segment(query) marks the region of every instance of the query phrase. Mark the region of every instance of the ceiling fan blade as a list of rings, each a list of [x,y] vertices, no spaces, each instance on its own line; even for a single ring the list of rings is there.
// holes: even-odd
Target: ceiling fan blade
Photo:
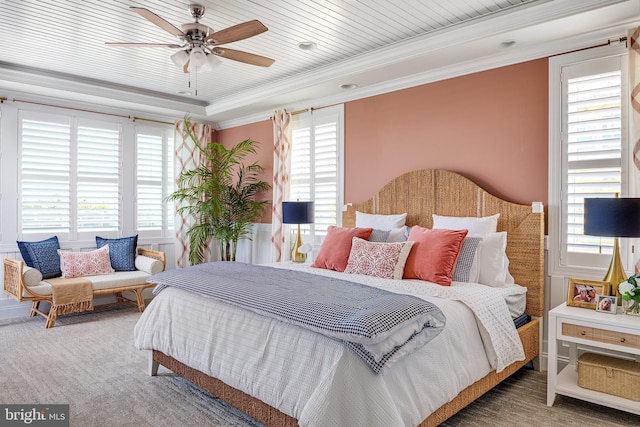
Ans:
[[[269,29],[260,22],[261,21],[255,20],[250,21],[232,26],[209,35],[205,40],[207,42],[213,45],[225,44],[249,38],[264,32]]]
[[[130,9],[137,13],[154,24],[175,36],[180,37],[185,35],[183,31],[159,16],[147,9],[138,7],[130,7]]]
[[[124,47],[160,47],[175,48],[179,48],[183,47],[182,45],[174,44],[152,43],[129,43],[109,42],[104,43],[109,46]]]
[[[276,60],[262,56],[246,52],[231,49],[222,47],[212,49],[212,53],[225,58],[245,63],[264,67],[268,67],[273,64]]]

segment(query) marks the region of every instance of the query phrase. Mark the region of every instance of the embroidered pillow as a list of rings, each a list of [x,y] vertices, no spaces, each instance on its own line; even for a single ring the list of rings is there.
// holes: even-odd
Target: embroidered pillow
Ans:
[[[368,239],[373,231],[373,228],[345,228],[334,226],[329,226],[326,236],[322,243],[315,260],[311,267],[321,268],[343,272],[346,268],[351,250],[352,240],[355,236],[364,239]]]
[[[406,262],[403,279],[418,279],[432,282],[445,286],[450,286],[455,265],[464,239],[467,234],[467,230],[429,229],[414,225],[411,230],[408,240],[415,242]]]
[[[27,266],[37,269],[41,273],[44,279],[59,277],[61,274],[60,263],[60,259],[57,251],[60,249],[59,242],[57,236],[52,237],[43,241],[33,242],[16,241],[23,259]]]
[[[60,258],[60,264],[63,278],[67,278],[96,275],[109,274],[114,272],[111,266],[109,256],[109,246],[105,244],[102,248],[87,252],[77,251],[66,251],[58,250]]]
[[[96,236],[96,245],[98,249],[108,244],[111,267],[116,271],[136,271],[135,261],[138,235],[128,237],[112,239],[109,239]]]
[[[367,241],[356,237],[353,237],[351,250],[346,268],[343,272],[353,274],[360,274],[391,279],[402,279],[405,264],[410,252],[413,242],[384,243]]]

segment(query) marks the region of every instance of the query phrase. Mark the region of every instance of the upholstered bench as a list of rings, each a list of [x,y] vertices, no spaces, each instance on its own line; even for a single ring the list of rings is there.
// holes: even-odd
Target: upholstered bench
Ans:
[[[69,278],[42,279],[42,275],[37,269],[26,266],[24,261],[4,257],[4,292],[20,302],[27,301],[32,301],[30,316],[41,315],[47,319],[45,328],[53,328],[58,315],[93,308],[92,301],[84,307],[76,305],[73,310],[64,310],[63,306],[54,303],[52,284],[55,283],[63,293],[65,288],[79,282],[89,282],[91,286],[91,293],[90,297],[99,295],[112,294],[116,295],[116,302],[99,305],[103,306],[124,303],[136,303],[141,313],[145,308],[145,304],[142,294],[143,289],[156,286],[146,281],[151,275],[164,271],[166,266],[165,253],[137,247],[137,254],[135,258],[135,271],[116,271],[112,273]],[[40,311],[40,304],[44,301],[52,305],[48,312]],[[135,294],[136,301],[123,297],[122,292],[130,291]]]

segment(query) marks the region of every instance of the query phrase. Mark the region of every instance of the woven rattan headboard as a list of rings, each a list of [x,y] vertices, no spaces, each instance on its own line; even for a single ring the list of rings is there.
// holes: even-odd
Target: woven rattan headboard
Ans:
[[[406,173],[392,180],[370,199],[362,203],[350,205],[343,214],[343,227],[355,227],[355,211],[378,214],[394,214],[407,212],[407,225],[432,226],[432,214],[455,216],[486,216],[500,213],[498,231],[507,231],[507,255],[510,261],[509,270],[517,283],[528,288],[526,312],[533,316],[542,316],[544,309],[544,248],[543,244],[544,232],[544,213],[533,213],[531,205],[523,205],[509,202],[493,196],[465,177],[450,171],[430,169],[425,169]]]

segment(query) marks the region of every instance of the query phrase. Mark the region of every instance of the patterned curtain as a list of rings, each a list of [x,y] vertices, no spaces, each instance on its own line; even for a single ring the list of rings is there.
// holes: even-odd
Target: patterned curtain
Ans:
[[[631,141],[633,144],[633,162],[637,170],[640,170],[640,80],[640,26],[629,31],[627,40],[629,49],[629,67],[631,92],[630,99],[632,108],[631,115]]]
[[[630,142],[632,147],[633,165],[636,167],[631,167],[629,181],[629,197],[640,197],[640,26],[629,31],[627,37],[629,63],[630,99],[631,107],[629,124],[630,132]],[[640,259],[635,263],[635,273],[640,272]]]
[[[175,179],[184,171],[195,169],[206,162],[206,158],[202,155],[185,131],[185,124],[182,120],[175,123],[175,139],[176,143],[175,150]],[[176,215],[175,225],[176,247],[176,264],[180,268],[189,266],[189,246],[188,242],[185,238],[185,234],[195,222],[195,217],[185,214],[185,216]],[[211,125],[200,124],[189,122],[191,131],[198,141],[199,144],[206,144],[211,136],[212,130]],[[176,205],[177,210],[181,205]]]
[[[285,242],[285,237],[283,232],[282,217],[282,203],[286,198],[288,194],[288,185],[290,165],[291,135],[291,114],[284,110],[279,110],[275,112],[273,121],[274,131],[274,153],[273,176],[273,183],[272,188],[273,192],[272,215],[272,235],[271,239],[272,245],[272,261],[279,262],[282,260],[282,249]]]

